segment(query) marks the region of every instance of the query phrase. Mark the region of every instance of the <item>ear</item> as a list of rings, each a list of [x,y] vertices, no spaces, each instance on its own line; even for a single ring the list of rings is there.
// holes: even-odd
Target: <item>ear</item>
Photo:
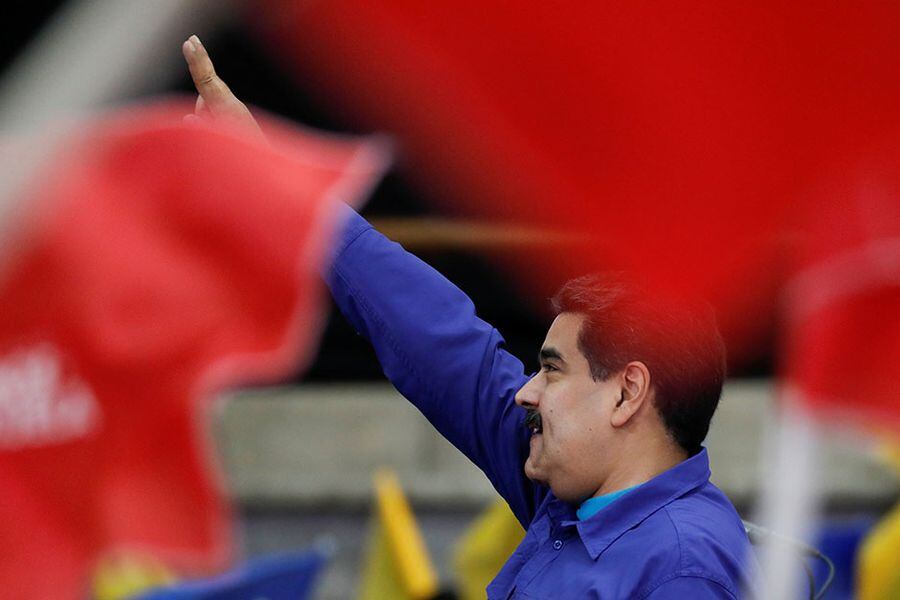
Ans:
[[[627,364],[619,376],[619,380],[622,386],[620,398],[616,400],[616,405],[611,415],[611,423],[613,427],[621,427],[627,424],[646,402],[650,402],[650,373],[645,364],[639,361],[634,361]]]

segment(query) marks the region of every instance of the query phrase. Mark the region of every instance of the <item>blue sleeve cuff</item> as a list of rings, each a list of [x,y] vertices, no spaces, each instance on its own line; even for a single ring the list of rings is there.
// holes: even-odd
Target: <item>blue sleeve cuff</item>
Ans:
[[[340,203],[337,207],[336,212],[334,236],[331,252],[326,261],[322,263],[320,273],[327,280],[333,269],[338,258],[363,232],[374,228],[355,210],[345,203]]]

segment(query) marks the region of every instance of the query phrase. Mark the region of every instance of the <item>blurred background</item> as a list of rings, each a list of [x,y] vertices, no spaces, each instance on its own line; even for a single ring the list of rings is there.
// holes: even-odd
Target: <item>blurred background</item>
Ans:
[[[501,330],[511,351],[532,370],[551,315],[546,300],[563,280],[598,266],[629,267],[634,255],[671,289],[695,288],[714,301],[729,345],[729,380],[708,440],[714,479],[746,519],[755,514],[766,478],[766,453],[773,441],[779,378],[809,372],[795,365],[789,338],[806,335],[787,306],[790,277],[816,254],[812,214],[827,214],[845,183],[833,173],[857,169],[883,146],[893,158],[897,76],[898,50],[889,50],[900,22],[897,9],[867,9],[849,19],[844,10],[702,7],[586,8],[442,3],[368,7],[359,2],[195,2],[164,35],[165,52],[149,51],[130,68],[142,82],[107,98],[109,105],[161,95],[195,94],[178,46],[190,33],[198,33],[232,92],[249,105],[323,131],[354,135],[385,133],[393,139],[394,163],[360,210],[376,227],[433,266],[471,297],[482,318]],[[365,571],[374,499],[372,476],[381,467],[393,468],[415,515],[442,589],[461,589],[457,555],[465,533],[497,498],[487,481],[386,383],[370,346],[331,308],[325,308],[323,331],[311,359],[273,383],[218,393],[209,426],[229,497],[233,499],[237,562],[327,543],[334,553],[311,597],[324,599],[356,597]],[[830,427],[818,450],[815,478],[822,503],[811,542],[830,554],[839,567],[829,598],[853,597],[859,546],[867,533],[896,505],[900,481],[883,452],[886,435],[874,435],[869,414],[861,430]],[[70,2],[12,2],[0,26],[0,78]],[[891,236],[898,212],[893,166],[880,166],[890,198],[873,213]],[[646,239],[628,234],[637,214],[659,205],[660,222],[646,223]],[[883,377],[879,410],[896,406],[896,374]],[[897,304],[880,304],[876,315],[890,337],[896,329]],[[886,287],[896,299],[896,267],[889,266]]]

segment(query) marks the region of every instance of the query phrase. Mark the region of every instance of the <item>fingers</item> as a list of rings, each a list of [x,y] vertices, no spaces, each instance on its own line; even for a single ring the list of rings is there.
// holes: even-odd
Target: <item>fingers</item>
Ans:
[[[204,100],[202,96],[198,95],[195,103],[195,107],[194,114],[203,117],[211,117],[211,113]]]
[[[239,101],[232,93],[226,84],[216,75],[211,59],[196,34],[192,36],[182,44],[182,50],[187,63],[195,86],[204,104],[213,114],[231,112]]]
[[[246,128],[261,139],[266,139],[249,110],[231,91],[221,78],[216,73],[209,55],[197,36],[193,35],[181,45],[183,53],[199,96],[195,105],[195,116],[219,122],[231,123]],[[197,123],[193,118],[185,121]]]
[[[183,122],[187,125],[194,126],[198,126],[205,120],[210,121],[214,118],[205,104],[202,97],[198,95],[195,104],[194,114],[188,114],[182,117]]]

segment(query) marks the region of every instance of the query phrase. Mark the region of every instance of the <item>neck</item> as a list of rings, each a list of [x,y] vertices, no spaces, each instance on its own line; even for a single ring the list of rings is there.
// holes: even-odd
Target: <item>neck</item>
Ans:
[[[613,461],[613,467],[601,485],[593,495],[595,497],[626,489],[641,484],[674,467],[688,458],[687,453],[676,444],[672,443],[667,437],[665,441],[654,443],[629,444],[622,447],[617,459]]]

